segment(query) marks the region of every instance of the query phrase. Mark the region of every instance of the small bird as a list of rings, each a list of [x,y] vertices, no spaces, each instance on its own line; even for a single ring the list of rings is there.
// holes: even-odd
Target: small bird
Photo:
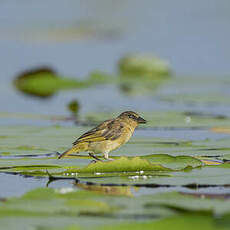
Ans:
[[[99,159],[93,154],[103,153],[105,160],[114,160],[108,157],[109,152],[118,148],[122,145],[126,143],[131,137],[136,127],[141,123],[146,123],[146,120],[141,117],[136,113],[131,111],[127,111],[120,114],[117,118],[105,121],[100,124],[96,127],[92,129],[85,133],[81,136],[73,143],[73,147],[69,149],[63,153],[58,157],[59,159],[64,157],[72,153],[87,152],[92,157],[98,161]]]

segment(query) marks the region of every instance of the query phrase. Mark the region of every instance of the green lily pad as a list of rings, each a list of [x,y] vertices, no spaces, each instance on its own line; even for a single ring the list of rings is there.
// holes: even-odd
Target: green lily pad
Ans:
[[[215,218],[210,215],[204,214],[200,213],[202,214],[185,214],[177,216],[170,217],[163,219],[155,221],[149,221],[133,223],[127,223],[115,225],[101,226],[97,229],[110,230],[124,230],[128,229],[137,230],[149,229],[166,230],[191,230],[195,229],[200,230],[204,229],[207,230],[227,230],[229,227],[229,222],[227,218],[222,219],[222,221],[227,221],[224,223],[222,223]],[[73,229],[74,230],[74,226]]]
[[[39,216],[51,215],[58,216],[75,216],[80,215],[81,212],[88,212],[93,214],[99,214],[112,213],[115,207],[111,206],[106,203],[102,201],[97,200],[91,196],[88,192],[75,192],[75,196],[67,196],[60,194],[52,189],[42,188],[29,192],[20,198],[12,198],[1,204],[0,211],[0,216]]]
[[[118,172],[134,172],[143,170],[144,171],[160,171],[158,172],[165,171],[172,171],[160,165],[155,164],[151,164],[148,160],[144,160],[138,157],[129,158],[125,157],[122,157],[118,159],[113,161],[107,162],[97,162],[89,165],[80,169],[73,169],[69,171],[71,172],[84,173],[102,173],[111,172],[109,173]]]
[[[113,196],[92,192],[63,188],[57,190],[46,188],[40,188],[33,190],[18,198],[10,198],[0,202],[0,206],[1,226],[8,230],[14,228],[17,224],[17,229],[23,229],[29,223],[33,226],[39,226],[43,229],[73,229],[77,228],[84,229],[140,229],[153,227],[159,229],[190,229],[190,226],[199,230],[199,226],[209,230],[222,229],[228,229],[230,210],[229,200],[218,199],[202,198],[187,194],[187,195],[174,192],[151,195],[144,195],[137,197]],[[6,222],[10,219],[14,221]],[[15,221],[21,219],[22,221]],[[216,218],[217,214],[219,218]]]
[[[109,79],[108,75],[97,72],[93,72],[87,80],[82,81],[75,79],[65,78],[61,76],[51,69],[47,68],[38,68],[21,73],[14,81],[14,84],[17,89],[24,93],[45,98],[51,96],[60,90],[69,89],[76,89],[85,88],[98,83],[102,84],[103,83],[108,83]]]
[[[190,168],[191,169],[205,165],[200,160],[192,157],[186,156],[181,156],[175,157],[162,154],[157,155],[151,155],[139,157],[123,157],[117,158],[113,161],[101,162],[92,163],[86,166],[80,166],[61,164],[61,160],[53,160],[53,162],[60,163],[59,165],[55,164],[51,165],[41,165],[42,160],[36,160],[30,161],[22,159],[14,162],[11,160],[9,165],[7,165],[7,161],[0,167],[0,171],[9,172],[17,172],[24,175],[39,176],[49,176],[47,169],[53,176],[56,175],[72,176],[70,177],[76,176],[80,178],[85,176],[87,174],[88,177],[95,177],[95,175],[101,175],[104,177],[113,175],[114,176],[130,176],[135,175],[140,172],[144,175],[148,174],[154,175],[154,173],[169,172],[182,170]],[[34,161],[37,165],[33,165]],[[49,162],[44,160],[43,162]],[[16,163],[18,165],[12,165]]]
[[[197,167],[202,166],[204,165],[201,160],[198,159],[190,156],[172,156],[165,154],[156,154],[152,155],[142,156],[141,159],[146,159],[148,162],[156,164],[160,164],[171,169],[178,170],[184,169],[188,167],[192,167],[193,168]]]

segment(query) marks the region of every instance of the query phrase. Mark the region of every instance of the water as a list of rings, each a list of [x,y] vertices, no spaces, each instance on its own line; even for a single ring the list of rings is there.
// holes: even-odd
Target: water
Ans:
[[[116,72],[116,62],[124,54],[131,52],[145,52],[155,54],[169,61],[174,72],[178,75],[212,75],[229,75],[229,48],[230,30],[228,30],[230,5],[227,0],[219,1],[212,0],[201,2],[197,0],[189,3],[181,0],[171,1],[147,1],[143,3],[138,1],[116,1],[116,5],[111,5],[110,1],[99,1],[95,3],[88,1],[69,1],[63,5],[62,1],[51,1],[19,1],[1,1],[0,6],[0,56],[1,64],[0,83],[1,95],[0,99],[1,111],[18,112],[66,114],[66,103],[74,98],[78,99],[82,105],[82,111],[88,111],[113,108],[110,101],[116,101],[116,110],[119,106],[121,110],[130,108],[142,110],[150,106],[154,109],[173,108],[166,103],[156,103],[152,98],[148,98],[144,104],[139,100],[125,100],[116,89],[104,89],[100,88],[88,91],[77,91],[62,93],[47,101],[43,101],[24,96],[14,91],[12,87],[11,82],[17,74],[29,68],[46,65],[51,66],[63,75],[82,78],[94,69],[111,72]],[[78,32],[71,34],[63,32],[63,27],[77,30]],[[81,35],[79,31],[82,27],[90,33]],[[61,42],[56,41],[55,37],[64,36]],[[60,31],[56,36],[54,29]]]
[[[39,187],[46,187],[48,180],[45,178],[38,178],[28,177],[28,178],[21,176],[17,175],[13,175],[4,173],[0,173],[0,179],[2,186],[1,184],[0,198],[6,197],[19,196],[23,195],[26,192]],[[62,180],[64,181],[53,182],[49,187],[59,189],[57,188],[65,187],[71,187],[73,182],[69,180],[70,181]]]

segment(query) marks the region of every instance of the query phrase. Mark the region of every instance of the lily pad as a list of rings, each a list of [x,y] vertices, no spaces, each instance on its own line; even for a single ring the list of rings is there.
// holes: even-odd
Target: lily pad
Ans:
[[[115,225],[106,226],[102,226],[97,229],[110,230],[124,230],[128,229],[137,230],[147,229],[168,230],[191,230],[195,229],[200,230],[204,229],[207,230],[227,230],[229,227],[229,222],[227,218],[222,219],[222,221],[226,221],[225,223],[221,223],[218,219],[214,218],[210,215],[204,214],[200,213],[202,214],[187,214],[176,216],[166,218],[161,220],[153,221],[149,221],[134,223],[127,223]]]
[[[109,79],[108,75],[102,74],[97,73],[99,72],[92,73],[88,79],[82,81],[75,79],[66,78],[61,76],[51,69],[44,67],[46,68],[41,68],[29,70],[18,75],[18,77],[14,80],[14,84],[17,89],[24,93],[45,98],[51,96],[60,90],[68,89],[72,89],[85,88],[98,83],[102,84],[103,83],[107,83]]]
[[[171,169],[178,170],[184,169],[188,167],[192,167],[193,168],[197,167],[202,166],[204,165],[201,160],[198,159],[190,156],[172,156],[165,154],[156,154],[152,155],[142,156],[141,159],[145,159],[149,161],[150,163],[159,164],[160,164]]]
[[[31,226],[39,226],[43,229],[73,229],[77,228],[86,229],[128,229],[132,227],[134,229],[141,229],[149,227],[155,227],[159,229],[189,229],[192,223],[192,227],[196,226],[200,230],[199,226],[204,227],[209,230],[222,229],[228,229],[229,219],[228,220],[230,209],[229,200],[202,198],[187,194],[173,193],[166,193],[154,195],[143,195],[139,197],[115,197],[93,192],[79,191],[72,189],[66,189],[62,188],[57,190],[45,188],[41,188],[29,192],[21,197],[7,199],[0,202],[0,209],[1,223],[4,229],[13,229],[17,224],[17,229],[23,229],[30,222]],[[6,222],[10,218],[14,221],[10,221],[7,225]],[[25,220],[25,217],[27,221],[16,221],[17,220]],[[217,214],[220,218],[215,218]]]
[[[89,165],[80,169],[73,169],[67,172],[86,173],[105,173],[126,172],[134,172],[143,170],[144,171],[157,171],[161,172],[168,171],[172,171],[160,165],[155,164],[151,164],[149,161],[140,159],[139,157],[130,158],[124,157],[122,157],[118,159],[113,161],[107,162],[97,162]]]
[[[9,172],[17,172],[23,175],[40,176],[49,176],[49,173],[53,175],[62,175],[71,177],[76,176],[79,178],[87,176],[89,177],[93,177],[101,175],[104,177],[117,176],[130,176],[135,175],[140,172],[144,175],[149,174],[154,175],[154,173],[168,172],[177,171],[199,167],[204,166],[204,164],[198,159],[192,157],[186,156],[181,156],[175,157],[168,155],[160,154],[158,155],[151,155],[139,157],[123,157],[117,158],[113,161],[101,162],[92,163],[86,166],[77,166],[70,163],[69,165],[54,164],[52,165],[41,165],[42,160],[38,160],[30,161],[21,159],[20,161],[10,161],[9,165],[7,165],[7,161],[0,167],[0,171]],[[60,160],[56,160],[56,163],[61,163]],[[37,165],[33,165],[34,161]],[[43,162],[49,162],[44,160],[43,160]],[[18,163],[15,166],[14,163]],[[22,165],[17,165],[20,163]]]

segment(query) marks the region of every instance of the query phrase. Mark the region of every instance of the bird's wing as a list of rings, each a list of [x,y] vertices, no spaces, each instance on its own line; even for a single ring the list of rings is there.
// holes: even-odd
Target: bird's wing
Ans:
[[[105,121],[96,127],[85,133],[76,140],[73,144],[74,145],[75,145],[80,142],[91,142],[93,141],[98,142],[108,140],[114,140],[120,137],[125,126],[118,121],[114,119],[113,120],[109,120]]]

